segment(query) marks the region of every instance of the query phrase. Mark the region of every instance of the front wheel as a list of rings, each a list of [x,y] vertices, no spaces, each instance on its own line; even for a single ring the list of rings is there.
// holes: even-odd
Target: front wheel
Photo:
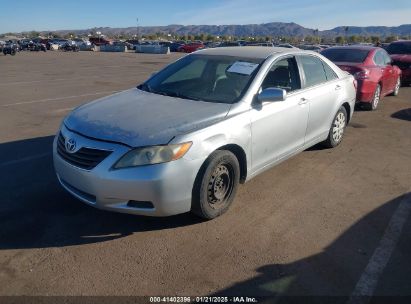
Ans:
[[[238,160],[234,154],[229,151],[221,150],[217,150],[210,155],[201,168],[194,183],[192,205],[191,211],[195,214],[205,219],[212,219],[221,215],[227,211],[235,196],[238,187],[240,172]]]
[[[327,138],[323,143],[323,145],[329,148],[333,148],[337,146],[341,143],[344,134],[348,119],[347,118],[347,113],[346,109],[342,106],[337,112],[335,116]]]

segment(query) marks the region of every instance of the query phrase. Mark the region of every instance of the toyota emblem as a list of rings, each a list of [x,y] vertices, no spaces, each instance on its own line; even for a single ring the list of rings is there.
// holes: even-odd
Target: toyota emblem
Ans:
[[[67,140],[65,144],[66,151],[70,153],[74,153],[76,149],[76,143],[75,139],[71,138]]]

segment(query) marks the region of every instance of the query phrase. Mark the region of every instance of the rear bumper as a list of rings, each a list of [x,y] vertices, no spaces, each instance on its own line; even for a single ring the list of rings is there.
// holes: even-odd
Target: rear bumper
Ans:
[[[370,103],[372,100],[374,96],[375,91],[377,87],[377,83],[373,82],[369,80],[357,80],[357,96],[356,98],[357,102],[363,102]]]
[[[154,165],[120,169],[111,169],[114,163],[129,150],[126,146],[91,140],[71,132],[63,127],[62,132],[65,136],[75,137],[77,141],[89,147],[112,149],[113,153],[91,170],[81,169],[67,162],[57,153],[56,140],[53,145],[53,157],[55,170],[60,183],[70,194],[89,205],[101,209],[118,212],[151,216],[169,216],[190,211],[193,184],[197,173],[202,164],[202,160],[187,160],[183,158],[172,162]],[[151,203],[151,207],[139,207],[133,206],[133,202],[144,202]]]

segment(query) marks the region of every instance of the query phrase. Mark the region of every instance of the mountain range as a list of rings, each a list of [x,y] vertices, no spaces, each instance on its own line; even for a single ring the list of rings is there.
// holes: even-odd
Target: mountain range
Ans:
[[[205,34],[243,37],[250,36],[307,36],[315,34],[324,37],[332,37],[348,35],[377,36],[406,36],[411,35],[411,24],[407,24],[393,27],[381,26],[368,26],[364,27],[352,26],[348,26],[348,31],[345,31],[347,26],[341,26],[328,30],[318,31],[317,34],[315,29],[306,28],[295,23],[271,22],[272,23],[239,25],[179,25],[175,24],[164,26],[147,26],[120,28],[101,27],[89,29],[75,30],[62,30],[52,31],[61,34],[74,33],[77,35],[89,34],[91,32],[100,32],[108,36],[121,34],[132,35],[136,34],[145,35],[157,33],[165,33],[163,34],[174,33],[179,35],[192,34],[192,35]],[[46,34],[51,31],[40,31]]]

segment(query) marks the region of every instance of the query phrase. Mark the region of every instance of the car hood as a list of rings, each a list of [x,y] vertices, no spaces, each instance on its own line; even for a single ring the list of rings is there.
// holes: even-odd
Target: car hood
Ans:
[[[226,117],[231,105],[229,104],[195,101],[149,93],[138,89],[132,89],[109,96],[81,106],[68,115],[64,122],[67,128],[78,133],[92,138],[121,143],[133,147],[167,144],[173,137],[203,128],[222,120]]]
[[[407,62],[411,63],[411,54],[396,54],[398,55],[393,54],[395,55],[390,55],[393,60],[403,62]]]

